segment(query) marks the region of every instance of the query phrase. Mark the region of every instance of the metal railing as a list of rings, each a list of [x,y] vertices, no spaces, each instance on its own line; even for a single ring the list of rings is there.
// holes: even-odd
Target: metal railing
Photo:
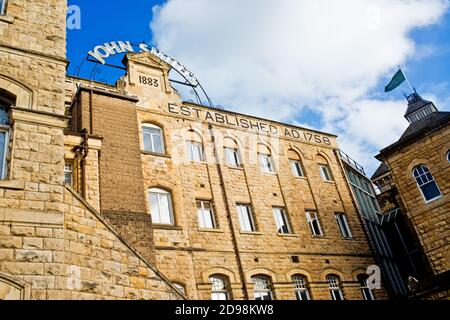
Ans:
[[[346,162],[347,164],[351,166],[355,169],[361,173],[365,176],[366,176],[366,174],[364,168],[360,165],[353,159],[343,151],[339,149],[337,151],[342,160]]]

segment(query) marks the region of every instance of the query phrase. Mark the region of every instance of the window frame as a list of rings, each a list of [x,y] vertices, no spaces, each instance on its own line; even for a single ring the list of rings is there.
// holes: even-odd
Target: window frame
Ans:
[[[5,123],[0,123],[0,131],[4,136],[4,145],[0,146],[3,150],[2,151],[3,154],[0,158],[0,180],[5,180],[8,176],[8,160],[7,162],[9,152],[9,148],[11,132],[10,119],[9,115],[10,109],[10,105],[0,104],[0,107],[6,109],[4,110],[5,118]],[[3,115],[3,110],[2,113]]]
[[[294,176],[299,178],[306,177],[306,176],[303,169],[302,162],[299,160],[290,159],[291,168]],[[298,171],[297,169],[298,166]]]
[[[201,142],[195,141],[187,141],[186,144],[187,144],[188,160],[195,163],[200,163],[204,162],[204,154],[203,145]],[[196,156],[198,156],[198,159],[196,159]]]
[[[341,301],[345,300],[345,299],[341,285],[341,281],[339,276],[335,275],[331,274],[333,275],[327,275],[326,278],[329,287],[329,291],[332,299],[334,301]],[[337,298],[338,295],[340,299],[335,299]]]
[[[306,215],[307,221],[310,226],[311,234],[315,237],[320,237],[324,236],[324,234],[319,217],[318,218],[318,213],[317,211],[309,210],[307,212],[306,210]],[[315,221],[317,221],[317,225],[320,232],[320,234],[316,234],[316,230],[314,230],[313,223]],[[311,217],[311,214],[314,214],[314,218]]]
[[[450,149],[448,152],[447,150],[446,157],[447,161],[450,162]]]
[[[65,184],[72,186],[74,185],[74,162],[72,161],[67,160],[65,161],[64,172],[64,180]],[[67,174],[70,173],[70,182],[71,183],[67,182],[67,178],[66,174]],[[70,170],[67,170],[67,167],[70,167]]]
[[[226,147],[224,147],[225,164],[229,167],[236,168],[240,168],[242,167],[242,163],[240,153],[238,148]],[[231,162],[228,160],[233,160],[233,163],[229,163]],[[228,155],[232,156],[230,159],[228,156]]]
[[[238,215],[238,219],[240,224],[240,230],[241,232],[245,232],[252,233],[257,232],[257,226],[256,228],[255,218],[253,214],[253,210],[251,205],[247,204],[238,203],[236,206]],[[247,216],[249,224],[250,224],[250,230],[247,230],[247,221],[244,221],[242,216],[242,212],[241,208],[245,208],[245,212]]]
[[[226,301],[231,300],[231,295],[229,283],[228,278],[227,276],[218,274],[215,274],[210,276],[209,277],[208,279],[211,284],[211,300],[214,301]],[[224,284],[223,285],[222,289],[219,289],[219,287],[215,287],[216,284],[220,282],[220,281]],[[226,298],[224,299],[217,299],[214,297],[219,297],[222,295]],[[218,281],[213,281],[213,279],[215,279],[220,280]]]
[[[273,285],[272,280],[270,276],[259,274],[261,275],[255,275],[251,277],[253,285],[254,285],[253,291],[254,297],[256,301],[268,301],[275,300],[273,290]],[[265,282],[265,286],[266,288],[259,287],[255,280],[260,280]],[[265,293],[269,299],[264,299],[264,298]]]
[[[0,2],[0,16],[5,16],[6,14],[6,10],[8,2],[8,0],[2,0],[2,2]]]
[[[155,225],[160,225],[175,226],[176,222],[175,223],[175,218],[173,210],[172,194],[169,191],[158,188],[150,188],[148,191],[148,198],[150,206],[150,214],[152,218],[152,223]],[[169,210],[169,223],[163,222],[162,223],[161,215],[160,196],[162,196],[163,195],[167,197],[168,208]],[[157,195],[158,203],[158,209],[159,221],[155,222],[154,215],[152,211],[152,206],[151,195],[153,194]]]
[[[198,199],[196,201],[197,215],[199,220],[198,221],[199,228],[203,230],[216,230],[218,229],[218,225],[216,219],[215,213],[212,201],[208,200],[204,200]],[[209,215],[212,223],[212,227],[207,227],[205,221],[204,216],[206,211],[205,207],[205,203],[208,203],[210,207]],[[199,208],[198,204],[201,204],[201,207]],[[201,221],[203,221],[203,226],[201,222]]]
[[[353,236],[350,228],[348,222],[347,216],[345,213],[339,212],[337,213],[335,213],[335,215],[342,237],[346,239],[350,239],[354,237]]]
[[[295,291],[295,295],[298,301],[305,301],[312,300],[311,297],[309,290],[309,283],[308,278],[304,275],[300,274],[296,274],[291,277],[291,280],[294,285]],[[303,299],[301,292],[305,293],[306,295],[306,299]]]
[[[276,227],[277,227],[277,233],[286,235],[293,234],[286,208],[284,207],[276,207],[276,206],[271,208],[274,215]],[[284,226],[280,226],[280,222],[284,223]],[[286,227],[287,231],[283,231],[283,227]]]
[[[333,175],[332,175],[330,166],[326,164],[319,164],[319,169],[320,175],[321,177],[324,182],[334,182],[334,180]],[[324,171],[325,169],[325,173]]]
[[[152,124],[148,123],[143,123],[141,127],[142,131],[143,147],[144,152],[149,152],[155,154],[159,154],[163,155],[166,154],[165,140],[163,128],[157,125]],[[146,129],[149,129],[158,130],[160,139],[161,141],[161,152],[155,150],[155,146],[154,137],[159,135],[158,134],[149,132],[145,132]],[[151,146],[151,150],[146,149],[146,141],[145,136],[147,135],[151,136],[150,137]]]
[[[276,173],[276,169],[274,163],[274,161],[272,155],[263,153],[258,153],[258,157],[259,161],[260,169],[263,173],[270,174],[274,174]]]
[[[376,300],[372,291],[368,286],[367,284],[368,276],[366,275],[359,275],[357,278],[358,281],[360,285],[360,290],[363,297],[365,301],[372,301]]]
[[[427,204],[439,199],[443,196],[442,192],[433,175],[427,166],[423,164],[416,166],[413,170],[413,178],[415,179],[417,187],[418,187],[425,202]],[[430,199],[427,199],[424,192],[422,188],[432,183],[434,183],[439,193],[439,195],[434,197]],[[428,181],[424,183],[423,177],[430,181]],[[419,172],[419,168],[423,170],[423,174]],[[431,180],[429,180],[428,173],[431,177]],[[422,182],[422,184],[420,183],[419,182],[419,178]],[[416,175],[416,171],[418,175],[417,177]]]

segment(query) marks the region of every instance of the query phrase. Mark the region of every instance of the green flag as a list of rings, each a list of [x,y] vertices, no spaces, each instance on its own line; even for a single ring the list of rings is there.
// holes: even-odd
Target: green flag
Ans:
[[[390,82],[385,88],[385,92],[389,92],[395,89],[403,83],[406,79],[401,69],[399,69]]]

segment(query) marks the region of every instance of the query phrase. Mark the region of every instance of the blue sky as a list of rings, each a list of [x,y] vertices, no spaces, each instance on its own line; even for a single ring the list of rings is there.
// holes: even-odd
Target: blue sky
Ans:
[[[369,12],[382,12],[380,31],[354,34],[341,24],[342,17],[349,17],[358,23],[359,10],[352,15],[347,8],[341,13],[333,8],[324,14],[324,21],[328,20],[343,30],[339,35],[344,48],[355,45],[355,51],[368,52],[367,60],[358,61],[359,56],[343,57],[347,53],[338,42],[330,44],[315,41],[331,31],[319,27],[294,32],[285,40],[281,37],[278,43],[277,35],[292,29],[292,25],[278,30],[280,18],[289,21],[289,12],[299,9],[299,17],[293,17],[293,25],[302,19],[301,12],[315,9],[311,4],[297,8],[297,1],[277,5],[277,9],[259,7],[260,2],[251,0],[245,2],[233,0],[213,6],[209,0],[173,1],[132,0],[127,2],[100,0],[95,1],[73,0],[68,3],[80,6],[82,14],[81,30],[68,30],[67,54],[70,61],[68,73],[75,76],[77,67],[95,45],[116,40],[146,41],[179,59],[196,73],[216,103],[237,111],[266,117],[336,133],[341,137],[340,145],[371,171],[378,166],[373,157],[381,147],[395,141],[407,124],[402,117],[405,107],[402,89],[408,91],[407,85],[387,95],[383,90],[398,63],[403,65],[410,80],[420,93],[435,100],[441,110],[450,110],[450,12],[443,5],[445,0],[419,0],[407,7],[401,1],[392,6],[384,0],[379,0],[375,9],[368,7]],[[263,42],[274,42],[287,55],[296,59],[297,50],[314,52],[322,43],[325,47],[319,51],[324,60],[316,60],[314,56],[302,55],[297,64],[291,66],[272,59],[274,49]],[[284,85],[265,87],[257,82],[268,69],[278,75],[273,78]],[[119,76],[118,71],[102,67],[102,73],[95,75],[95,80],[113,82]],[[244,22],[248,9],[257,20],[259,14],[266,24]],[[79,76],[89,78],[93,65],[85,62]],[[253,64],[248,71],[235,74],[235,79],[230,79],[230,68],[244,69]],[[261,41],[255,40],[253,47],[261,46],[257,51],[246,44],[261,35]],[[402,22],[396,22],[394,13],[401,12]],[[387,110],[391,120],[377,115]],[[233,90],[237,83],[242,84],[243,90]],[[160,5],[155,17],[152,10],[155,5]],[[398,40],[387,39],[395,31]],[[302,87],[297,90],[285,88],[290,85]],[[316,63],[317,72],[307,67]],[[108,60],[118,65],[120,58]],[[364,115],[370,110],[376,117]],[[265,62],[259,65],[254,64],[258,59]],[[345,73],[343,80],[339,78],[338,73]],[[356,40],[344,38],[347,33]],[[300,47],[309,41],[311,47]],[[374,48],[380,51],[371,57]],[[328,56],[324,52],[336,50]],[[293,41],[297,36],[301,38],[299,42]],[[387,133],[378,136],[378,130]],[[391,25],[393,30],[382,29]],[[304,64],[305,60],[311,60],[311,64]],[[290,77],[286,84],[282,81]],[[274,17],[272,21],[266,17]]]

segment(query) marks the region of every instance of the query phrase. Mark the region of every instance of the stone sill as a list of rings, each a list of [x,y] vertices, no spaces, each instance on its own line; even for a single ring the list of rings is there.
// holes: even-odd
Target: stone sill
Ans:
[[[299,238],[299,236],[295,234],[287,234],[277,233],[278,238],[279,237],[292,238]]]
[[[245,169],[241,166],[238,167],[226,165],[226,168],[233,170],[245,171],[243,170]]]
[[[224,233],[224,231],[219,229],[205,229],[199,228],[198,231],[200,232],[215,233]]]
[[[158,157],[170,158],[172,157],[168,154],[163,154],[157,153],[146,151],[141,151],[142,154],[145,155],[157,156]]]
[[[0,188],[3,189],[20,190],[24,190],[25,186],[25,182],[24,181],[14,180],[0,180]]]
[[[3,22],[9,23],[11,24],[13,23],[15,18],[14,17],[5,15],[5,16],[0,15],[0,21]]]
[[[336,185],[336,182],[334,181],[326,181],[322,180],[324,183]]]
[[[153,224],[153,228],[155,229],[166,230],[174,230],[179,231],[177,230],[182,230],[182,227],[169,225]]]
[[[262,233],[260,232],[248,232],[240,231],[240,234],[243,235],[262,235]]]

